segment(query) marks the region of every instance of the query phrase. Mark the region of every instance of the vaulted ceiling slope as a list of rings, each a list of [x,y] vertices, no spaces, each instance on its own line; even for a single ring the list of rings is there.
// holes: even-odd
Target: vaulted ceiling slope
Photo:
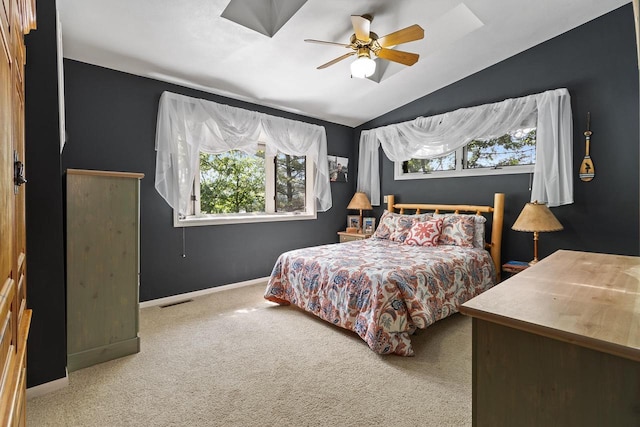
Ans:
[[[448,0],[349,0],[298,0],[295,7],[284,7],[290,0],[265,1],[258,11],[244,0],[213,0],[58,0],[64,57],[137,75],[152,78],[353,127],[357,126],[631,2],[626,0],[467,0],[460,2]],[[350,15],[372,14],[371,30],[382,36],[415,23],[425,29],[424,39],[404,44],[397,48],[420,54],[419,62],[409,67],[376,59],[377,73],[369,79],[350,78],[351,57],[321,71],[317,67],[347,52],[344,47],[305,43],[304,38],[348,43],[353,30]]]

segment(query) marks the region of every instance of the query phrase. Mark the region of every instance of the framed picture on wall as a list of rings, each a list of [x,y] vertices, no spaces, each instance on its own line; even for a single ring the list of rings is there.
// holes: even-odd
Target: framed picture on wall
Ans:
[[[360,219],[359,215],[348,215],[347,218],[347,228],[355,228],[360,229]]]
[[[341,157],[333,155],[328,155],[329,170],[330,182],[348,182],[348,165],[349,159],[345,157]]]
[[[375,230],[375,221],[376,221],[375,217],[364,217],[363,220],[363,232],[366,234],[372,234]]]

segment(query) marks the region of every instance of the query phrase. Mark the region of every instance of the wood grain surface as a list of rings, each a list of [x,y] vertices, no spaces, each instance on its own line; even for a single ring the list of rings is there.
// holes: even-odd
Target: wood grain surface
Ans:
[[[462,305],[460,311],[464,314],[514,328],[634,360],[640,362],[640,257],[561,250]]]

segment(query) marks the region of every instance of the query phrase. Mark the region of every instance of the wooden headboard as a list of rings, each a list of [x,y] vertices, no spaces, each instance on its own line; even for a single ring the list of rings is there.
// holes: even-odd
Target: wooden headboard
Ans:
[[[485,242],[485,246],[489,251],[494,263],[498,282],[500,281],[501,271],[501,246],[504,211],[504,193],[495,193],[493,206],[469,205],[453,205],[431,204],[399,203],[395,203],[395,198],[392,194],[387,196],[387,211],[394,212],[405,213],[405,209],[413,211],[417,214],[432,211],[436,213],[448,212],[457,213],[474,213],[478,215],[485,213],[492,215],[492,229],[490,242]]]

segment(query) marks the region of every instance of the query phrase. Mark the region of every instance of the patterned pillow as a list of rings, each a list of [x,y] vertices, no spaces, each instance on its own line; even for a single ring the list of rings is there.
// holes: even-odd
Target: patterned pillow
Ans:
[[[389,211],[385,210],[379,221],[377,228],[372,237],[373,238],[385,239],[389,239],[392,231],[395,231],[395,222],[392,217],[392,215]]]
[[[390,234],[390,240],[402,243],[404,242],[411,228],[417,219],[413,216],[403,215],[397,218],[396,227],[395,231]]]
[[[385,210],[380,220],[377,228],[372,237],[382,239],[387,239],[403,243],[407,235],[414,222],[426,219],[432,217],[431,213],[415,215],[409,215],[393,213]]]
[[[438,246],[439,238],[441,234],[444,220],[441,218],[431,218],[429,219],[415,222],[409,231],[404,243],[405,245],[420,246]]]
[[[443,218],[443,228],[439,240],[439,244],[444,245],[452,245],[464,247],[474,247],[474,241],[475,221],[473,217],[460,215],[451,215]]]
[[[487,218],[481,215],[471,214],[433,214],[434,218],[441,218],[458,216],[469,217],[474,219],[475,223],[474,232],[473,247],[482,249],[485,248],[485,225]]]

